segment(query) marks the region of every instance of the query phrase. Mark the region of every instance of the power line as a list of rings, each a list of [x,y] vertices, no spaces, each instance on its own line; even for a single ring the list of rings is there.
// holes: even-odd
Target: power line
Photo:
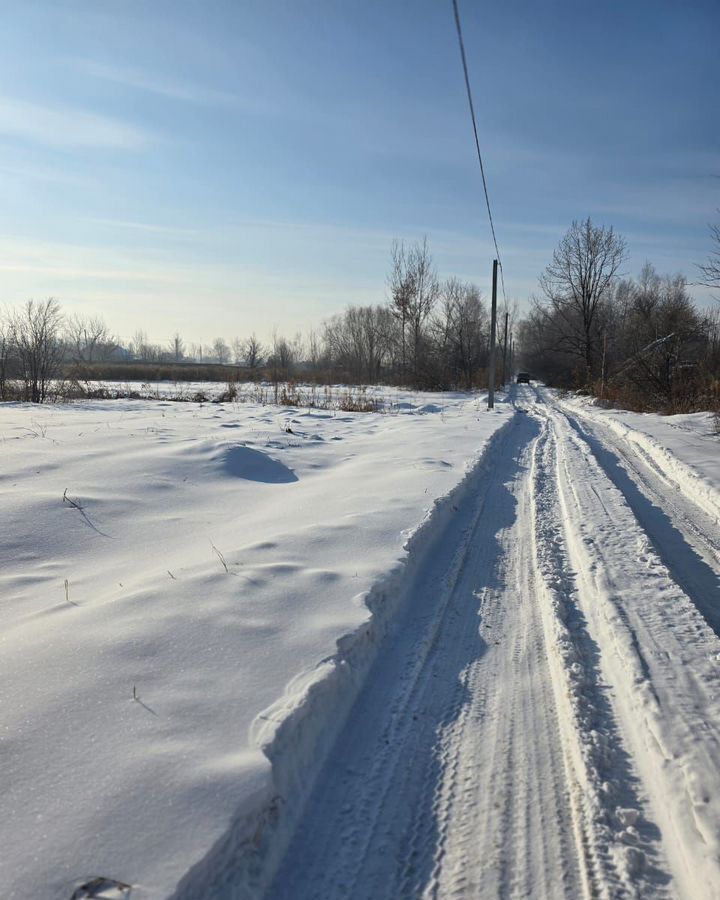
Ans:
[[[489,198],[486,178],[480,148],[475,113],[470,84],[463,37],[457,0],[453,0],[453,8],[466,87],[477,154],[479,163],[490,226],[500,271],[503,296],[507,305],[504,281],[503,269],[496,236]]]

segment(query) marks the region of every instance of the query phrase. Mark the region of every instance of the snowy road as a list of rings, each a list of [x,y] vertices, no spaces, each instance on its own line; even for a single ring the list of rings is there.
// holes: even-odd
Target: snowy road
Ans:
[[[451,530],[418,575],[407,617],[392,636],[334,751],[268,895],[273,898],[462,896],[528,894],[532,888],[547,896],[580,896],[583,864],[574,848],[572,803],[565,786],[563,755],[535,590],[529,498],[530,450],[539,430],[536,420],[527,417],[514,428],[486,479],[458,516],[464,534],[456,557],[457,530]]]
[[[249,851],[223,863],[214,882],[204,884],[208,897],[324,898],[477,897],[720,897],[720,709],[717,521],[660,468],[601,425],[558,403],[551,392],[518,388],[516,418],[493,445],[469,492],[413,577],[407,597],[328,756],[284,804],[282,828]],[[191,882],[182,899],[199,888]]]

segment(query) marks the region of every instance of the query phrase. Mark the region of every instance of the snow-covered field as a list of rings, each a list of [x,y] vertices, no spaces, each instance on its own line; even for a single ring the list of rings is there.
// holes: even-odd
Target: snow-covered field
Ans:
[[[0,765],[5,813],[0,823],[0,897],[68,899],[80,884],[100,875],[132,885],[132,898],[237,900],[241,898],[558,897],[720,897],[720,444],[707,417],[642,416],[602,410],[524,385],[489,413],[480,397],[392,393],[386,414],[274,408],[251,403],[179,404],[167,400],[94,402],[58,407],[0,406],[3,505]]]
[[[492,434],[512,416],[507,404],[489,416],[478,397],[407,394],[395,400],[394,415],[292,410],[246,404],[204,405],[138,401],[91,402],[64,406],[1,406],[3,529],[0,545],[2,739],[0,761],[4,813],[0,825],[0,897],[67,897],[84,878],[104,874],[135,885],[133,897],[166,897],[189,868],[203,858],[231,827],[241,840],[278,801],[278,782],[329,739],[353,696],[336,641],[346,635],[341,652],[356,659],[357,679],[397,599],[393,583],[408,560],[405,546],[436,502],[463,481]],[[288,734],[274,776],[262,748],[272,744],[276,724],[299,707],[304,711]],[[307,694],[320,681],[323,710],[307,702]],[[369,629],[369,605],[378,621]],[[413,540],[420,547],[426,527]]]
[[[222,398],[233,399],[237,402],[261,405],[278,405],[278,400],[290,406],[294,402],[303,407],[330,409],[339,409],[344,406],[365,403],[372,405],[380,412],[401,412],[406,404],[436,403],[439,395],[418,393],[386,385],[315,384],[303,382],[235,381],[167,381],[83,381],[80,386],[84,394],[106,396],[112,399],[141,399],[216,402]],[[62,384],[56,384],[56,390],[62,393]]]

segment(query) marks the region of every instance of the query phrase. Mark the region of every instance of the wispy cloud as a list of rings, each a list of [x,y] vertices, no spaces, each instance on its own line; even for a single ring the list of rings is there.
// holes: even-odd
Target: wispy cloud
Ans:
[[[34,164],[17,164],[0,161],[0,178],[14,182],[23,181],[54,183],[82,188],[86,188],[94,183],[92,177],[88,175],[81,175],[67,172],[57,168]]]
[[[87,75],[126,87],[151,93],[171,99],[202,105],[223,106],[237,103],[240,99],[231,93],[203,86],[192,85],[182,81],[167,78],[136,69],[102,63],[87,59],[72,60],[73,65]]]
[[[86,281],[102,284],[110,282],[160,284],[182,284],[184,273],[147,260],[140,255],[134,255],[115,250],[107,250],[93,246],[50,241],[23,240],[0,235],[0,273],[18,273],[52,278],[63,287],[70,283]]]
[[[116,119],[69,107],[51,107],[4,97],[0,97],[0,133],[52,147],[139,150],[150,142],[151,136],[148,132],[135,126]]]
[[[194,239],[203,234],[200,230],[160,224],[102,218],[90,218],[89,222],[95,225],[128,232],[136,232],[142,234],[150,234],[162,236]]]

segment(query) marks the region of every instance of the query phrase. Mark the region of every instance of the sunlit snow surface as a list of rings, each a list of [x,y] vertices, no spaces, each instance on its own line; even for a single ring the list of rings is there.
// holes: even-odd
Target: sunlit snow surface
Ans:
[[[381,389],[303,393],[327,409],[274,406],[274,386],[240,386],[237,402],[177,402],[177,385],[154,386],[155,398],[41,406],[0,404],[2,527],[0,534],[0,771],[2,790],[0,897],[9,900],[82,896],[230,900],[315,897],[393,900],[399,896],[720,897],[720,441],[709,414],[667,417],[611,411],[534,385],[516,387],[488,413],[484,397]],[[344,412],[341,404],[371,396],[379,412]],[[228,386],[191,385],[216,401]]]
[[[0,895],[7,900],[69,897],[78,885],[100,876],[133,884],[133,898],[168,896],[187,869],[206,854],[240,812],[267,804],[269,765],[257,743],[265,734],[255,718],[284,695],[288,709],[336,649],[336,641],[366,621],[365,592],[406,557],[405,542],[434,504],[461,481],[491,435],[510,418],[512,409],[501,401],[491,414],[477,395],[392,393],[385,414],[293,409],[250,403],[177,403],[166,401],[101,401],[42,406],[0,405],[2,532],[0,536],[1,628],[0,674],[3,813],[0,823]]]

